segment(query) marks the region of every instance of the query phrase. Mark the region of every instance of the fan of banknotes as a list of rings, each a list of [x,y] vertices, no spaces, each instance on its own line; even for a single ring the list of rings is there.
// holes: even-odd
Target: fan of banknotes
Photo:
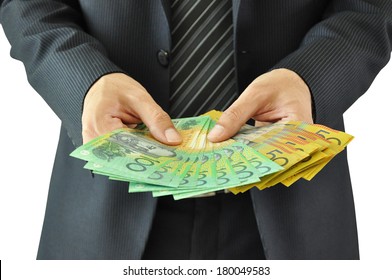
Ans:
[[[150,192],[156,197],[170,195],[177,199],[209,195],[221,190],[237,194],[255,187],[261,190],[281,183],[288,187],[301,178],[310,180],[336,155],[343,150],[354,137],[349,134],[320,125],[294,121],[279,122],[257,128],[246,124],[232,139],[218,143],[208,142],[207,135],[221,115],[220,111],[211,111],[198,117],[174,119],[173,123],[182,136],[183,140],[182,144],[177,146],[164,145],[153,138],[146,126],[140,125],[134,129],[123,128],[98,137],[73,151],[71,156],[87,161],[85,168],[91,170],[96,174],[108,176],[109,179],[129,182],[129,193]]]

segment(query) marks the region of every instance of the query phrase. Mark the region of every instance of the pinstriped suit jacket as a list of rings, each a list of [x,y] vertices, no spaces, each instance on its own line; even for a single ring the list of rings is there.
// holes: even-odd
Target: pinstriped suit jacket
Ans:
[[[168,108],[169,86],[169,70],[156,58],[160,49],[170,52],[170,9],[166,1],[154,0],[93,0],[56,0],[12,1],[0,0],[0,21],[12,46],[11,55],[24,63],[30,83],[62,120],[62,128],[50,188],[45,218],[38,255],[38,259],[137,259],[141,257],[153,218],[156,202],[149,194],[127,194],[127,184],[108,180],[100,176],[92,177],[89,171],[84,170],[82,161],[67,156],[75,147],[81,144],[81,114],[84,95],[96,79],[109,72],[125,72],[140,82],[163,108]],[[298,73],[310,87],[313,97],[316,121],[338,129],[344,129],[342,115],[368,88],[376,75],[387,62],[391,51],[392,21],[392,5],[390,0],[330,0],[296,0],[292,1],[274,0],[233,0],[237,78],[239,93],[258,75],[275,68],[288,68]],[[335,158],[312,182],[300,182],[288,189],[279,186],[263,191],[251,191],[252,201],[267,259],[355,259],[359,257],[354,205],[346,157],[344,153]]]

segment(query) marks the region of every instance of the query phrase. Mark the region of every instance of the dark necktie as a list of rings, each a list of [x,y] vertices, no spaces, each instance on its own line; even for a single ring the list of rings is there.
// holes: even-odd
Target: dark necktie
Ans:
[[[170,113],[172,117],[185,117],[198,115],[212,109],[218,109],[223,110],[228,107],[237,96],[234,63],[232,8],[231,0],[172,0],[172,45],[171,60],[171,84]]]

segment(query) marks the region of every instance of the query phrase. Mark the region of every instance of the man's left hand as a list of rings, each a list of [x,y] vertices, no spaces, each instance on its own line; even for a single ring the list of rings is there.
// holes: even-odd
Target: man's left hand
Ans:
[[[312,112],[312,102],[310,90],[306,84],[299,75],[292,71],[287,69],[276,69],[258,77],[248,86],[240,96],[228,109],[224,111],[218,122],[208,136],[208,139],[213,142],[218,142],[226,140],[235,135],[246,122],[251,118],[255,120],[257,126],[265,122],[275,122],[281,120],[295,120],[313,123]]]

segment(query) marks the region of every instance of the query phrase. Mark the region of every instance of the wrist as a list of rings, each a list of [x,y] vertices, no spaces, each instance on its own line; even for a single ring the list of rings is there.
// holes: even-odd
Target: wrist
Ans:
[[[307,82],[296,72],[292,70],[285,68],[278,68],[273,70],[270,72],[275,72],[275,71],[279,73],[279,75],[283,75],[285,76],[292,81],[293,85],[297,88],[299,92],[303,93],[309,101],[311,105],[311,107],[312,119],[314,123],[316,120],[316,114],[314,98],[312,94],[311,90]]]

